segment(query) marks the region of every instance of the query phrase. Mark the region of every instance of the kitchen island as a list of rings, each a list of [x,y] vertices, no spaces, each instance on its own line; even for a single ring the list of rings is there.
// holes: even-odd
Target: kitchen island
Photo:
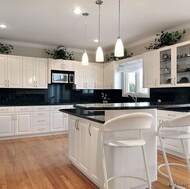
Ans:
[[[103,123],[108,120],[117,116],[134,112],[146,112],[152,114],[154,118],[150,130],[144,131],[144,137],[146,141],[146,149],[149,168],[150,172],[151,180],[153,182],[157,180],[157,151],[156,138],[154,134],[156,130],[157,126],[157,111],[156,107],[152,107],[149,103],[108,103],[104,104],[99,103],[95,104],[77,104],[73,106],[77,109],[59,110],[69,114],[69,136],[69,158],[76,167],[99,187],[104,189],[103,179],[103,175],[101,157],[100,129]],[[108,175],[121,174],[129,173],[134,175],[146,178],[145,173],[143,161],[141,152],[138,148],[136,149],[120,149],[116,149],[108,150],[107,153],[109,158],[106,159],[108,166]],[[115,180],[110,183],[111,189],[118,188],[122,189],[131,188],[142,189],[146,188],[146,184],[143,181],[126,179],[127,180]],[[121,137],[126,135],[130,136],[131,132],[123,132]]]

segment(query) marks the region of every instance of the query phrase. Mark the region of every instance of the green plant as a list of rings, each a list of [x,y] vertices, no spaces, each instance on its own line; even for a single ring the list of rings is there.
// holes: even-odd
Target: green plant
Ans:
[[[106,61],[120,60],[123,59],[131,57],[133,54],[134,53],[128,54],[128,53],[125,47],[124,52],[124,56],[122,57],[116,57],[114,56],[114,52],[109,53],[111,54],[106,54]]]
[[[13,46],[11,45],[0,43],[0,53],[5,54],[7,54],[11,53],[11,52],[13,48]]]
[[[44,49],[47,54],[52,56],[54,60],[55,59],[59,59],[70,60],[74,60],[73,52],[68,52],[66,47],[61,45],[59,46],[55,49],[53,51],[46,49]]]
[[[144,47],[148,50],[154,49],[158,49],[165,46],[169,46],[174,44],[178,42],[181,38],[182,36],[185,32],[185,30],[184,30],[181,32],[177,31],[173,32],[166,32],[162,31],[159,33],[155,35],[159,37],[157,38],[156,38],[153,44],[149,44],[151,45],[147,47]]]

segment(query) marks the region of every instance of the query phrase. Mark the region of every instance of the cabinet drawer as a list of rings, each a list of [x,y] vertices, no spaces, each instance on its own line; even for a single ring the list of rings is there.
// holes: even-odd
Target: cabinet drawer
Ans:
[[[50,122],[49,117],[34,117],[34,125],[48,125]]]
[[[46,117],[50,116],[50,112],[48,111],[44,111],[46,112],[34,112],[34,116],[37,117]]]
[[[49,125],[41,125],[37,126],[34,126],[34,133],[40,133],[49,132]]]
[[[14,107],[0,107],[0,113],[14,112]]]
[[[17,106],[16,108],[15,106],[15,111],[18,112],[29,112],[33,111],[33,106]]]
[[[49,106],[34,106],[34,111],[49,111]]]
[[[59,111],[59,109],[65,109],[65,105],[59,105],[55,106],[52,106],[50,107],[51,111],[57,111],[55,110]]]

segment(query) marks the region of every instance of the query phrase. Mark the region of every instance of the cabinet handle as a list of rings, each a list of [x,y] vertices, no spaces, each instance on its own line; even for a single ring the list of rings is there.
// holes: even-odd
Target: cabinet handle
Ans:
[[[38,120],[38,122],[44,122],[46,120]]]
[[[43,116],[41,115],[46,115],[43,113],[39,114],[41,113],[37,114]]]
[[[41,130],[45,130],[45,128],[41,128],[43,129],[37,129],[40,131]]]
[[[88,131],[90,136],[91,136],[91,132],[90,127],[91,129],[91,124],[90,122]]]
[[[155,86],[157,86],[157,79],[155,79]]]
[[[44,110],[46,108],[38,108],[38,110]]]
[[[14,120],[17,120],[17,115],[14,115]]]
[[[14,113],[12,116],[12,121],[14,121]]]
[[[36,85],[35,86],[37,87],[37,80],[36,83],[35,81]]]
[[[6,88],[6,80],[4,80],[4,84]]]
[[[9,110],[7,109],[1,109],[1,111],[5,112]]]
[[[77,122],[77,129],[79,132],[79,119]]]
[[[26,108],[21,108],[21,110],[29,110]]]

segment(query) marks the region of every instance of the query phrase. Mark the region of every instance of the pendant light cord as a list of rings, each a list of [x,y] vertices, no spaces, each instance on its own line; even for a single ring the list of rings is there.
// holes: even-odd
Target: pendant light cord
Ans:
[[[99,42],[99,46],[100,44],[100,3],[99,6],[99,30],[98,37],[99,39],[98,38]]]
[[[120,39],[120,0],[119,1],[119,12],[118,25],[118,36]]]
[[[85,37],[84,35],[85,41],[85,53],[86,51],[86,15],[85,18]]]

